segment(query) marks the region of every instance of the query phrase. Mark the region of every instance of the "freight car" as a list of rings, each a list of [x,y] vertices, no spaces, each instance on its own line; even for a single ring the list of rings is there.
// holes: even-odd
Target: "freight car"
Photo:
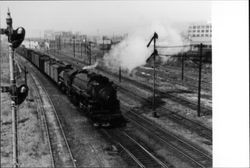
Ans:
[[[53,81],[57,84],[59,88],[67,94],[73,103],[81,109],[90,119],[94,124],[94,126],[101,126],[103,127],[119,125],[125,125],[125,120],[121,113],[120,108],[120,102],[117,98],[117,93],[113,83],[108,78],[85,69],[86,70],[78,70],[73,67],[69,64],[56,60],[48,56],[38,52],[24,48],[19,48],[17,52],[23,56],[36,66],[39,70],[45,74]]]

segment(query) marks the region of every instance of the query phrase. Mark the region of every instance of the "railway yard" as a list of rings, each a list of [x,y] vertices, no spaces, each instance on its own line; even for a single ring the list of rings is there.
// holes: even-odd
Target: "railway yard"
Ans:
[[[246,45],[249,31],[248,24],[248,1],[233,2],[199,1],[184,2],[184,1],[94,1],[0,1],[0,77],[1,85],[0,108],[0,135],[1,139],[0,160],[0,168],[153,168],[244,168],[249,167],[249,88],[249,45]]]
[[[69,4],[63,1],[57,3],[67,8],[58,8],[57,12],[49,10],[39,16],[39,10],[51,6],[40,2],[44,7],[37,8],[20,6],[15,10],[18,14],[19,9],[34,9],[36,18],[35,29],[31,28],[28,23],[21,27],[13,28],[12,21],[12,16],[8,7],[6,20],[7,28],[0,28],[1,88],[1,167],[47,167],[58,168],[71,167],[75,168],[88,167],[111,167],[128,168],[132,167],[149,168],[209,168],[213,166],[213,144],[212,121],[213,114],[212,103],[212,26],[211,22],[195,24],[179,21],[173,24],[157,23],[155,19],[151,20],[151,15],[145,20],[126,30],[126,26],[119,22],[129,16],[130,6],[126,4],[122,15],[118,11],[109,13],[120,17],[119,21],[109,24],[117,19],[105,11],[102,16],[108,15],[106,19],[96,15],[95,10],[105,10],[94,2],[76,2]],[[44,20],[49,16],[45,22],[52,30],[42,28],[38,30],[40,17]],[[91,13],[89,22],[85,14],[89,9]],[[55,19],[62,20],[62,28],[56,27],[59,23]],[[31,35],[33,31],[39,31],[39,37]],[[104,24],[101,30],[95,23]],[[84,24],[88,25],[77,27],[74,23]],[[107,5],[107,9],[114,10],[111,5]],[[77,3],[84,5],[80,9]],[[196,26],[198,35],[192,33],[196,31]],[[197,41],[196,37],[203,37]],[[71,29],[66,27],[72,24]],[[74,20],[80,16],[78,21]]]
[[[18,109],[19,113],[18,136],[22,137],[19,143],[19,163],[22,167],[40,165],[46,167],[179,167],[212,167],[212,99],[211,68],[204,68],[202,72],[201,107],[202,117],[197,117],[197,71],[192,67],[186,67],[184,80],[181,80],[181,67],[175,66],[162,65],[157,68],[155,107],[152,103],[153,83],[151,78],[153,71],[150,65],[142,66],[135,69],[130,73],[123,71],[120,79],[117,69],[108,68],[102,61],[102,52],[97,47],[92,50],[98,65],[92,71],[107,77],[113,82],[117,89],[117,97],[120,101],[120,110],[126,121],[126,126],[107,128],[103,127],[97,128],[82,111],[80,107],[59,88],[56,83],[43,73],[20,52],[16,53],[17,69],[21,79],[24,75],[24,69],[28,70],[27,77],[27,83],[30,89],[28,97]],[[54,48],[49,50],[39,49],[33,51],[72,65],[79,70],[89,65],[87,54],[78,52],[73,53],[71,46],[59,50]],[[5,116],[7,109],[2,109],[2,132],[6,135],[2,140],[2,160],[1,166],[10,166],[11,152],[11,145],[7,129],[10,129],[10,116]],[[5,56],[2,61],[3,68],[8,69],[7,51],[0,53]],[[23,152],[26,139],[30,139],[29,150]],[[8,102],[7,94],[1,94],[2,104]],[[27,136],[23,137],[25,131],[31,130]],[[157,113],[158,117],[153,117],[153,112]],[[6,79],[1,78],[2,84]],[[7,48],[6,44],[1,48]],[[8,71],[2,70],[2,74]],[[28,110],[32,113],[27,115]],[[8,74],[4,74],[7,78]]]

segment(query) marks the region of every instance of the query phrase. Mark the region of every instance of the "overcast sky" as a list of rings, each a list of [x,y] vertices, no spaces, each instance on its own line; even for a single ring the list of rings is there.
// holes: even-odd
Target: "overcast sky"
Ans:
[[[55,2],[51,1],[33,2],[32,1],[22,2],[7,2],[0,1],[0,10],[1,28],[6,26],[6,18],[7,8],[9,7],[12,15],[14,28],[22,25],[26,30],[27,36],[43,36],[43,31],[49,29],[51,30],[80,31],[86,34],[92,35],[97,34],[101,35],[123,34],[132,31],[137,28],[147,26],[156,21],[166,25],[176,26],[188,23],[211,21],[211,1],[154,1],[137,1],[136,2],[130,1],[72,1],[74,2],[60,1]]]

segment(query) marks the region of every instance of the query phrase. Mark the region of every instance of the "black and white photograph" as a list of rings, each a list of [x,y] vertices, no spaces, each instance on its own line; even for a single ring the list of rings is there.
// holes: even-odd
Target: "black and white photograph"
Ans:
[[[66,167],[75,168],[87,167],[128,168],[134,167],[147,168],[202,168],[249,167],[249,40],[248,1],[225,1],[199,0],[135,1],[78,0],[80,1],[0,1],[0,8],[1,109],[1,168],[35,167],[62,168]]]

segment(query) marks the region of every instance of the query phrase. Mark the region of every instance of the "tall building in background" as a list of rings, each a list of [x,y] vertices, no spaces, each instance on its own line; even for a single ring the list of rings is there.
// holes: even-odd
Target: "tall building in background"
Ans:
[[[212,41],[212,24],[210,23],[206,23],[202,24],[193,24],[188,27],[188,37],[190,44],[198,44],[202,43],[208,45],[211,49]]]

